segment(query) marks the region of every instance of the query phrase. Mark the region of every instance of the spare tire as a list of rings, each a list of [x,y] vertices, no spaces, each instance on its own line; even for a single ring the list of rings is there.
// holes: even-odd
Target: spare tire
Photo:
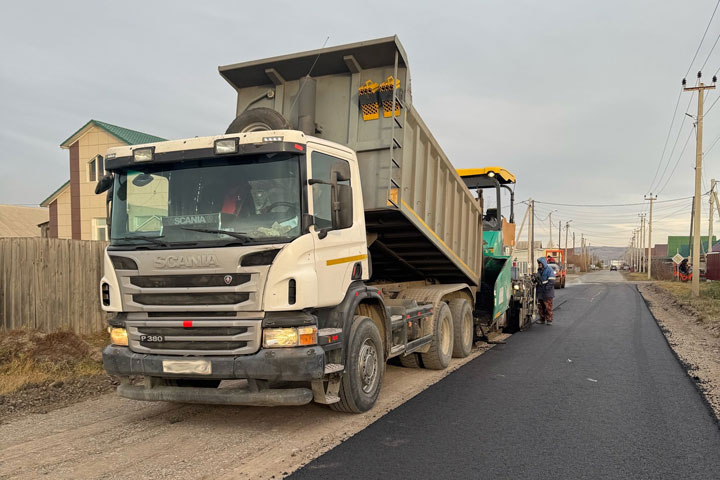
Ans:
[[[290,123],[278,112],[272,109],[263,107],[248,110],[242,113],[235,118],[228,127],[225,133],[228,134],[260,131],[292,129]]]

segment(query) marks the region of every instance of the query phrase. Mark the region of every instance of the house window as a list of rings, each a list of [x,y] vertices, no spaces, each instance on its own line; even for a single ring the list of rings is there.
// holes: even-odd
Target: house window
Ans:
[[[93,218],[93,240],[106,241],[108,240],[107,227],[106,218]]]
[[[88,162],[88,182],[95,182],[99,180],[105,173],[104,164],[104,159],[102,155],[97,155]]]
[[[88,171],[88,181],[91,182],[96,182],[97,180],[97,162],[95,158],[94,158],[89,162]]]

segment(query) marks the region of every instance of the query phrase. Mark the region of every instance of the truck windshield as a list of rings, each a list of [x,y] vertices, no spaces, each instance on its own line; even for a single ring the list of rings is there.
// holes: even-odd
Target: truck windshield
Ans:
[[[111,245],[119,247],[172,248],[200,245],[279,243],[288,242],[300,235],[302,208],[301,199],[300,156],[291,154],[243,156],[158,165],[139,165],[130,170],[115,172],[112,209]]]

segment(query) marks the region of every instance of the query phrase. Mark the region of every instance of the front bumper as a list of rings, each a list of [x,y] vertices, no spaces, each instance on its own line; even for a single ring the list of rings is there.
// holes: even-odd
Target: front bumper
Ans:
[[[110,345],[103,350],[103,365],[108,374],[122,376],[134,375],[168,378],[227,379],[258,379],[272,381],[309,381],[324,378],[325,354],[321,346],[269,349],[262,349],[253,355],[229,356],[183,357],[138,353],[132,352],[128,347]],[[202,358],[211,362],[211,375],[170,374],[163,371],[163,360],[180,360],[184,358],[189,360]]]
[[[205,388],[162,386],[147,387],[125,384],[121,384],[117,391],[120,396],[136,400],[149,401],[161,401],[200,404],[257,406],[297,406],[309,403],[313,400],[313,391],[307,388],[273,389],[254,391],[248,389],[226,388]]]

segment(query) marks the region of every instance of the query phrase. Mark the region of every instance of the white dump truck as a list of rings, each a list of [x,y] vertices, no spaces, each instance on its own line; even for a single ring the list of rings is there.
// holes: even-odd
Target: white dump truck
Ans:
[[[300,405],[315,401],[341,411],[362,412],[373,407],[381,388],[386,362],[394,358],[404,366],[444,369],[452,356],[467,357],[481,328],[501,329],[509,321],[505,315],[478,311],[475,302],[483,268],[482,201],[471,193],[413,107],[407,58],[398,38],[393,37],[222,67],[218,71],[237,92],[237,116],[223,135],[111,148],[104,159],[108,173],[98,184],[97,193],[108,191],[110,239],[100,286],[103,309],[109,312],[111,343],[102,353],[106,371],[123,379],[117,393],[128,398],[151,401],[244,405]],[[500,295],[528,295],[523,282]],[[516,308],[515,328],[524,326],[530,317]]]

